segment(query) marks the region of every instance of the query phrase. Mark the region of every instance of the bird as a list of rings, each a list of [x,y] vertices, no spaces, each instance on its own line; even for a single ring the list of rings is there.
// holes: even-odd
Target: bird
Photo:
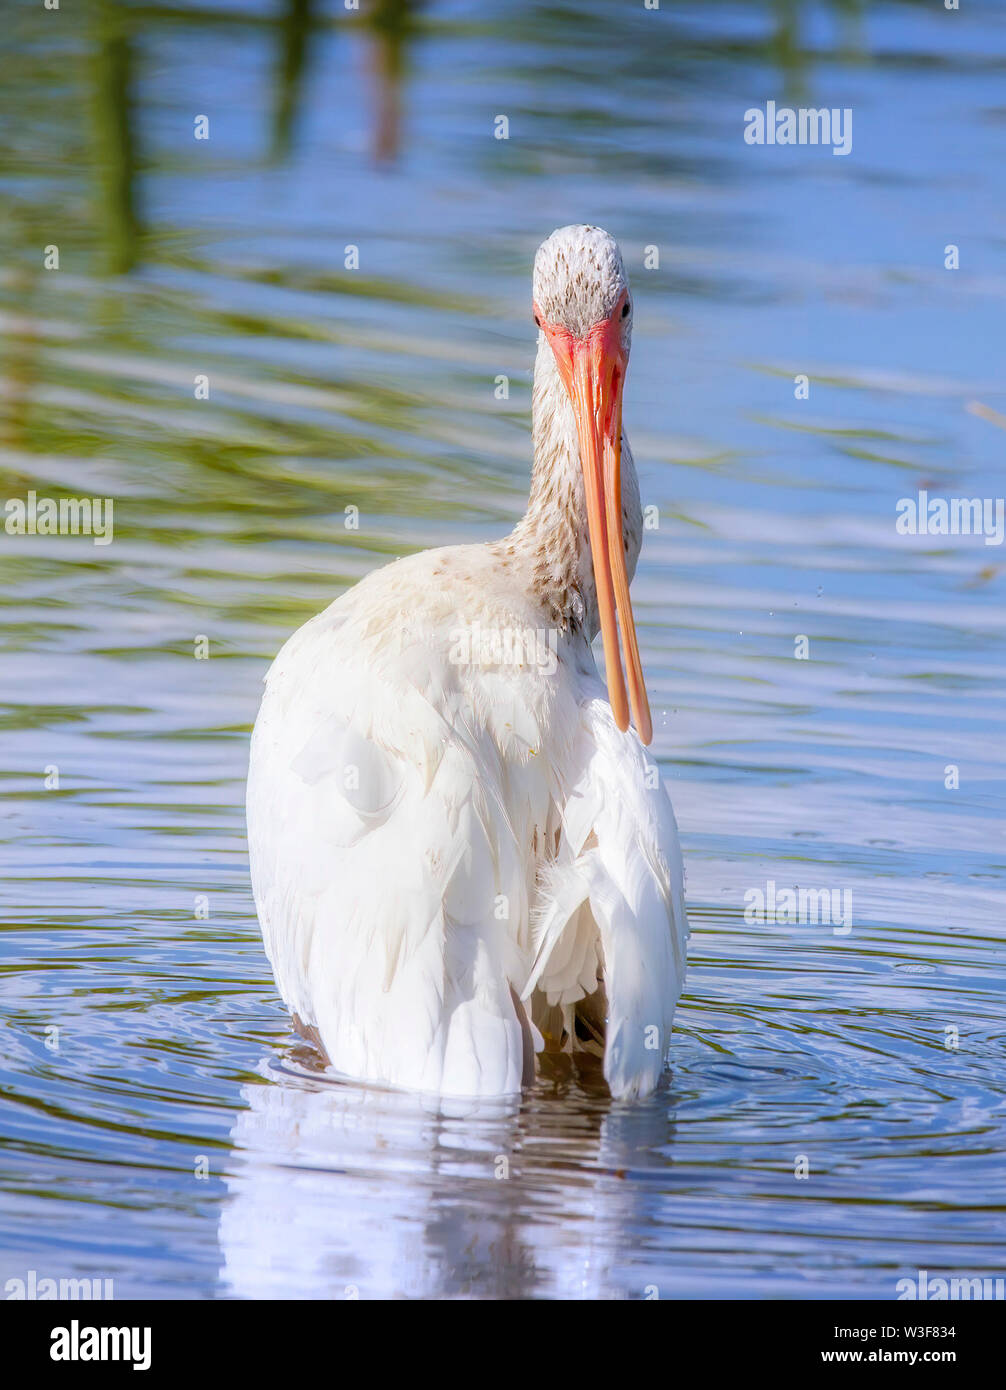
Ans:
[[[599,226],[569,225],[547,236],[534,258],[532,311],[538,332],[532,391],[533,468],[527,510],[508,536],[492,543],[449,546],[407,555],[367,575],[289,637],[269,669],[250,745],[246,814],[252,887],[265,947],[282,1000],[338,1078],[447,1097],[510,1097],[534,1083],[538,1053],[594,1054],[614,1100],[633,1100],[653,1093],[663,1073],[686,964],[687,924],[682,854],[672,806],[651,755],[652,723],[629,592],[642,542],[642,506],[634,461],[622,428],[622,396],[631,343],[633,301],[619,245]],[[605,673],[602,684],[591,645],[600,632]]]

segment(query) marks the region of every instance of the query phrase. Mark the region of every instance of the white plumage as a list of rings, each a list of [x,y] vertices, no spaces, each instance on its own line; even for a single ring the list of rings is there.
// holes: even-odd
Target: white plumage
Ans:
[[[627,444],[620,437],[620,395],[632,316],[616,243],[599,229],[576,227],[555,232],[537,253],[535,312],[542,323],[534,385],[535,468],[529,510],[510,537],[494,545],[453,547],[415,555],[373,573],[294,634],[273,663],[252,738],[247,814],[253,883],[265,944],[283,999],[302,1024],[315,1032],[335,1069],[346,1076],[446,1095],[501,1095],[520,1091],[542,1046],[604,1050],[604,1073],[615,1096],[645,1095],[658,1081],[686,964],[681,855],[671,806],[628,716],[620,668],[607,674],[615,709],[605,700],[588,641],[601,626],[612,641],[619,558],[627,591],[642,536],[638,489]],[[634,716],[649,727],[644,693],[628,643],[626,610],[618,604]],[[595,580],[595,559],[607,544],[616,580]],[[594,484],[607,496],[607,511],[587,517]]]

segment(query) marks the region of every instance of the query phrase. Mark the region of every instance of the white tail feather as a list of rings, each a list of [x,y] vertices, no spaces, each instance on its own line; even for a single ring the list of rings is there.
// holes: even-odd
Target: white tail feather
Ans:
[[[608,703],[596,698],[582,706],[581,773],[566,802],[559,855],[543,876],[535,933],[536,955],[524,998],[541,988],[550,1004],[572,1004],[588,995],[595,986],[583,967],[591,964],[589,946],[599,936],[608,1006],[604,1072],[614,1096],[629,1098],[649,1093],[656,1085],[663,1067],[676,1004],[683,984],[688,929],[683,896],[683,868],[671,804],[636,735],[617,730]],[[593,932],[584,923],[583,903],[588,903]]]

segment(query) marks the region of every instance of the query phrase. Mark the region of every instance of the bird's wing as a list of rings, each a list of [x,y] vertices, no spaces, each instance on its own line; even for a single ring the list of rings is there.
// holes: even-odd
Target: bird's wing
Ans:
[[[651,1092],[662,1072],[675,1008],[684,980],[688,928],[684,900],[683,865],[673,810],[654,763],[634,733],[618,731],[607,701],[594,697],[580,706],[581,723],[573,763],[575,779],[562,805],[562,833],[556,859],[541,872],[535,914],[535,960],[523,993],[526,999],[540,989],[550,1005],[573,1005],[595,989],[597,964],[603,967],[607,1007],[604,1073],[614,1096],[631,1097]]]
[[[529,896],[533,878],[527,851],[538,806],[546,816],[551,797],[533,757],[536,717],[519,699],[520,682],[502,677],[494,698],[488,677],[478,683],[486,708],[476,712],[463,680],[429,632],[400,630],[387,658],[368,636],[367,620],[341,600],[296,633],[274,662],[253,736],[248,787],[248,816],[253,885],[265,943],[281,994],[301,1022],[317,1029],[334,1068],[348,1075],[448,1095],[497,1095],[520,1090],[527,1055],[527,1025],[515,1001],[530,964]],[[523,824],[512,825],[507,808],[517,805]],[[528,779],[521,796],[514,796],[514,777]],[[502,737],[511,739],[508,758],[501,753]]]

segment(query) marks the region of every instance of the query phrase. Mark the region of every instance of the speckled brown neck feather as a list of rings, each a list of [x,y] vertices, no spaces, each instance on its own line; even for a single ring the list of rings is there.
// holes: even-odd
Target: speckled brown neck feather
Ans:
[[[582,629],[591,640],[599,631],[599,623],[583,481],[573,409],[561,381],[551,352],[542,336],[536,357],[532,402],[533,469],[528,510],[509,537],[494,547],[502,560],[518,564],[525,573],[529,590],[544,610],[549,623],[563,631]],[[642,520],[638,483],[631,453],[623,434],[622,457],[622,501],[623,541],[629,578],[633,576],[641,545]]]

